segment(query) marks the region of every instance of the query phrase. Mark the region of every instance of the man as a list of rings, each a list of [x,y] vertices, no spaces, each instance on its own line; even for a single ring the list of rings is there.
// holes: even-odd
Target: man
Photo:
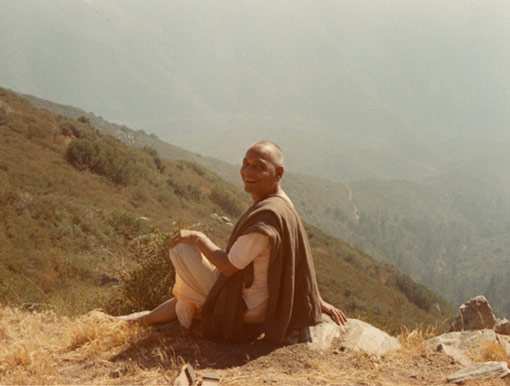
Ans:
[[[290,200],[279,184],[284,172],[282,151],[275,143],[263,141],[251,146],[246,153],[240,170],[245,189],[251,196],[253,204],[242,216],[233,231],[225,251],[218,247],[202,232],[181,229],[169,243],[170,255],[176,270],[176,280],[172,298],[136,321],[145,326],[171,321],[177,318],[182,325],[189,328],[193,318],[201,316],[204,333],[208,337],[237,341],[248,340],[263,332],[267,340],[281,344],[290,330],[297,330],[322,322],[321,311],[330,315],[337,324],[345,324],[346,318],[342,311],[324,301],[319,294],[311,254],[306,235],[300,220]]]

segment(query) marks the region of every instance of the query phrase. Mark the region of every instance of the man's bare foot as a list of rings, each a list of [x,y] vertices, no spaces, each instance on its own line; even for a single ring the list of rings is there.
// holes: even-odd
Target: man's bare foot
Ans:
[[[149,311],[144,311],[140,312],[136,312],[128,315],[124,315],[116,317],[117,320],[119,320],[129,323],[127,324],[139,325],[143,327],[147,327],[148,325],[146,322],[146,320],[145,316],[151,312]]]

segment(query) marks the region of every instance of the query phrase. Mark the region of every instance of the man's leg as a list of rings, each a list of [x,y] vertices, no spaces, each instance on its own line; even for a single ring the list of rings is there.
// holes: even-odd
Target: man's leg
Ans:
[[[148,314],[142,316],[137,319],[136,322],[145,327],[147,327],[155,324],[166,323],[170,322],[176,319],[176,309],[177,299],[171,298],[154,309]]]
[[[202,256],[196,247],[185,244],[180,244],[170,250],[170,256],[176,272],[176,278],[173,290],[174,297],[163,303],[147,314],[130,319],[126,319],[146,327],[156,324],[170,322],[178,318],[181,324],[188,329],[191,325],[193,314],[193,310],[201,306],[204,302],[210,289],[214,283],[219,273],[217,269]]]
[[[195,246],[182,243],[177,245],[169,251],[170,257],[176,272],[175,282],[172,293],[177,300],[175,310],[177,318],[182,327],[189,329],[200,308],[205,301],[210,289],[214,284],[219,274],[218,269],[211,264],[200,252]]]

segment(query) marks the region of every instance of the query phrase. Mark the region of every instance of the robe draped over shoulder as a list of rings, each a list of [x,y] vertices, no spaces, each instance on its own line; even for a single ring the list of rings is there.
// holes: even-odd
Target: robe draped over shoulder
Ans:
[[[239,236],[253,232],[262,233],[270,238],[271,251],[268,272],[268,303],[263,324],[258,329],[244,323],[243,316],[246,309],[242,295],[243,286],[249,287],[253,279],[253,263],[228,278],[221,274],[212,288],[202,309],[202,323],[204,336],[216,340],[226,340],[230,342],[246,342],[254,339],[260,332],[264,332],[266,341],[277,344],[283,343],[288,330],[300,329],[317,324],[322,321],[318,288],[312,256],[305,230],[297,213],[291,204],[280,195],[271,195],[251,206],[242,216],[233,230],[227,246],[227,253]]]

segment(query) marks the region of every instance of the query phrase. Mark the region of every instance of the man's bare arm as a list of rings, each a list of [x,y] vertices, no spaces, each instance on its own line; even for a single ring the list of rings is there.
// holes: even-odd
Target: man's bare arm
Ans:
[[[231,276],[239,270],[236,267],[230,263],[227,253],[220,248],[215,244],[202,232],[190,230],[180,230],[170,242],[168,246],[171,249],[180,243],[184,243],[196,246],[203,255],[215,266],[219,269],[221,273],[227,277]]]

